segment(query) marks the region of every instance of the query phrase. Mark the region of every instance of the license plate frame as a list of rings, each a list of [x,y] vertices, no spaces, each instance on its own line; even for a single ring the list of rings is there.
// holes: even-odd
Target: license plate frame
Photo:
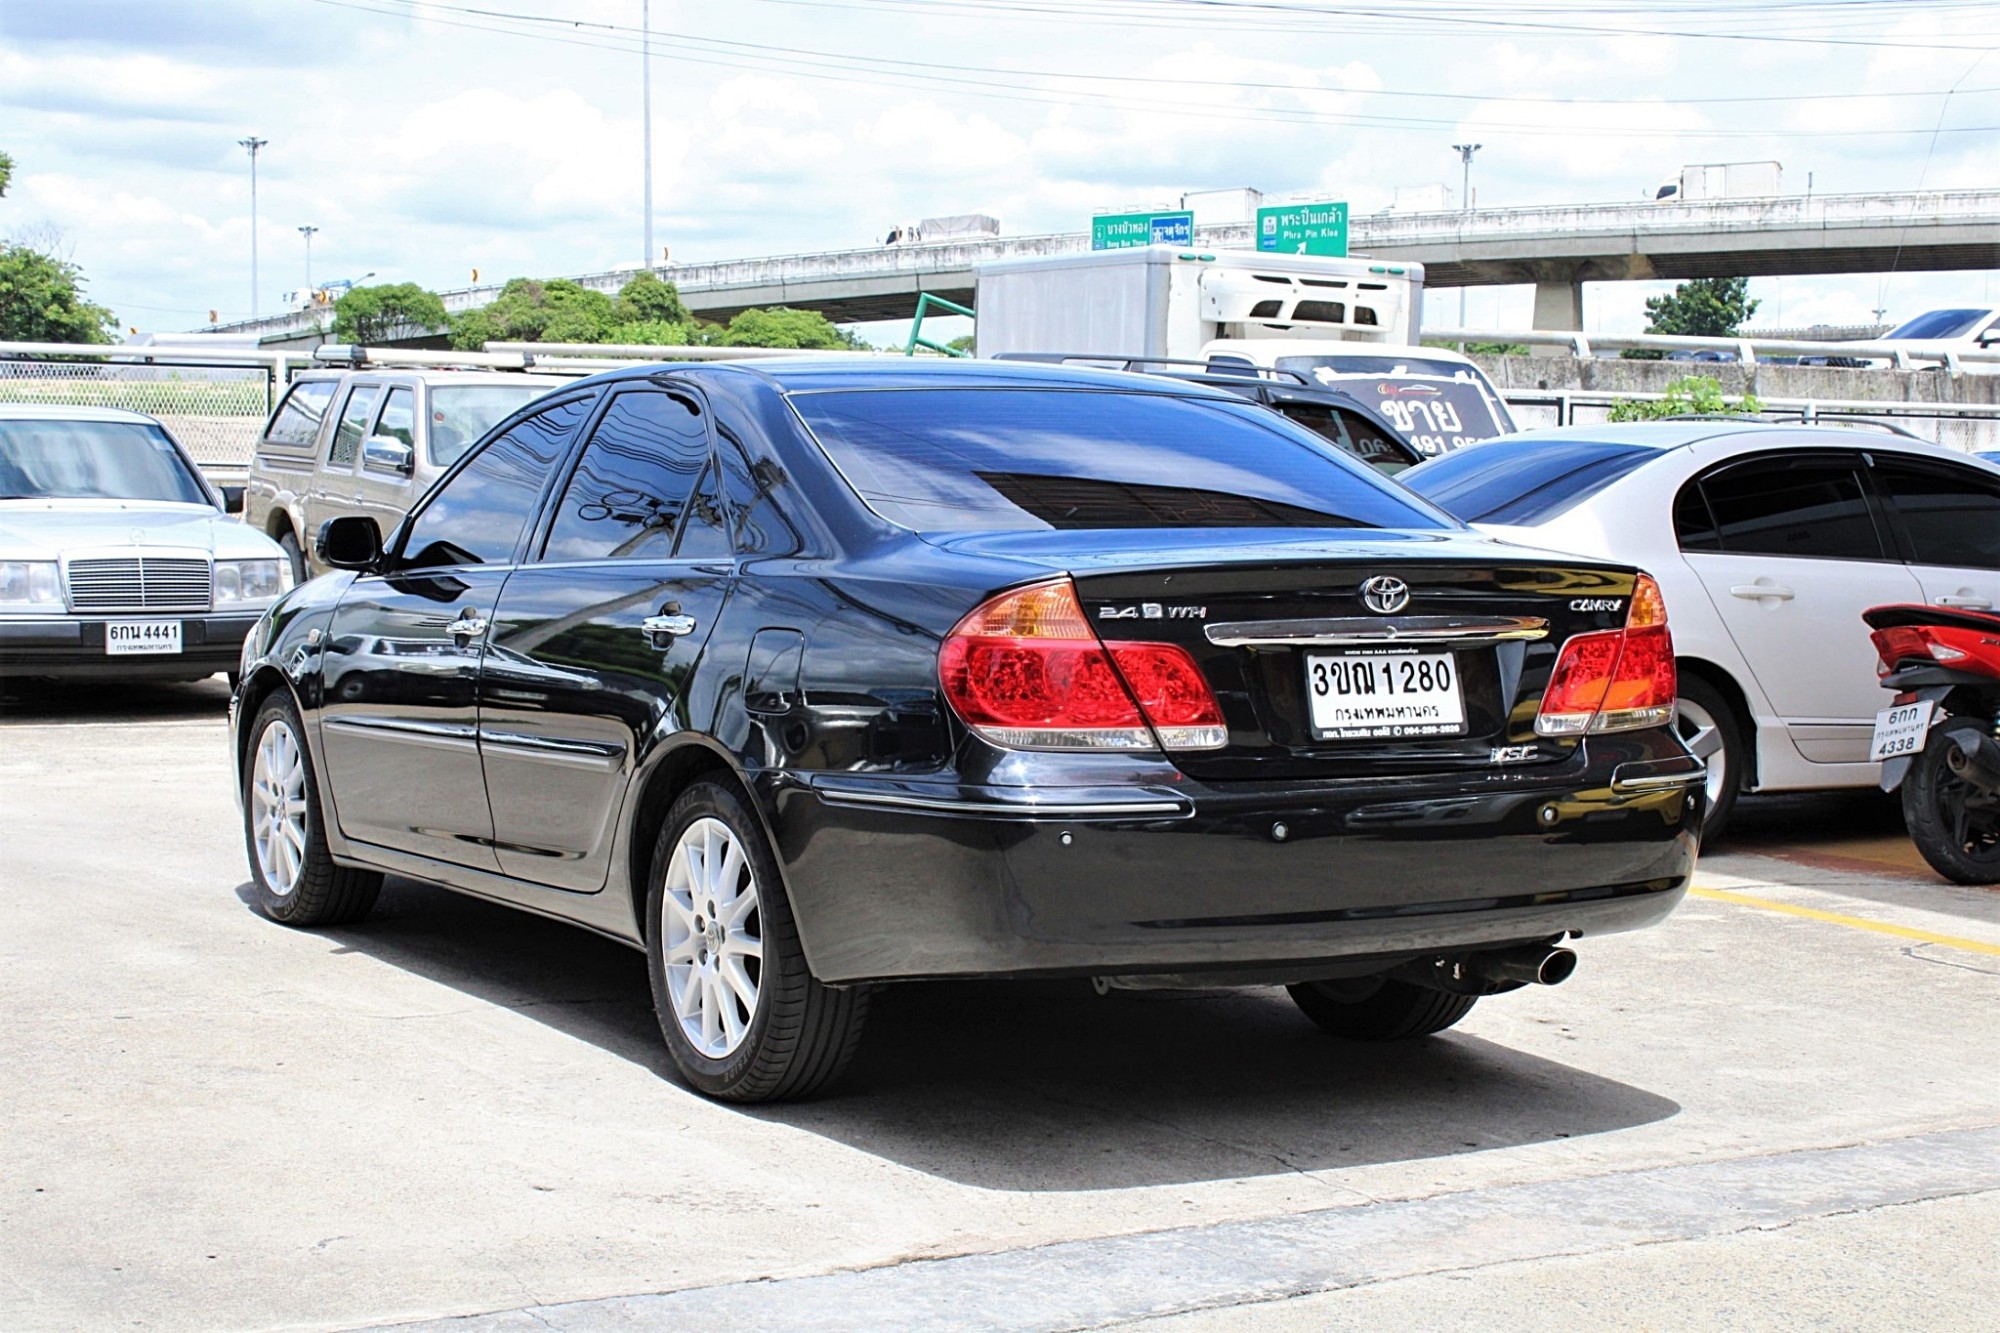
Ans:
[[[1926,699],[1892,706],[1877,713],[1870,743],[1869,762],[1914,756],[1922,751],[1929,731],[1935,722],[1936,701]]]
[[[1399,647],[1308,651],[1302,656],[1309,729],[1316,740],[1412,739],[1461,737],[1469,733],[1457,654]]]
[[[178,655],[184,652],[184,628],[181,620],[109,620],[105,624],[105,652],[107,656]]]

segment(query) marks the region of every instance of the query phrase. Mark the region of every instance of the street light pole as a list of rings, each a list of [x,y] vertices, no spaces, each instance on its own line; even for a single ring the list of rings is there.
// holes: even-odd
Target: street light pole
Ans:
[[[641,0],[642,10],[642,119],[644,164],[643,171],[644,252],[645,270],[650,272],[654,266],[653,249],[652,136],[650,101],[650,0]]]
[[[270,141],[252,136],[236,141],[248,150],[250,159],[251,212],[250,217],[251,293],[251,319],[259,318],[259,294],[257,244],[257,182],[256,167],[258,151]]]
[[[1452,147],[1460,154],[1462,163],[1461,210],[1469,214],[1472,210],[1472,199],[1469,186],[1469,176],[1474,154],[1482,148],[1483,144],[1456,144]],[[1460,283],[1459,326],[1462,330],[1466,323],[1466,285]],[[1463,343],[1459,349],[1463,352]]]
[[[304,238],[305,244],[305,289],[309,301],[314,294],[311,265],[311,249],[312,237],[320,229],[312,225],[301,225],[297,229]]]

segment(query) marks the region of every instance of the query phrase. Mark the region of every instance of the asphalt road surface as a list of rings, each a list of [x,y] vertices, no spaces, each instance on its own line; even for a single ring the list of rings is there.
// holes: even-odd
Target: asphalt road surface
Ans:
[[[670,1079],[639,955],[576,930],[398,880],[366,924],[314,934],[274,926],[250,909],[217,681],[197,686],[36,691],[0,707],[0,1328],[774,1328],[1456,1328],[1534,1323],[1653,1328],[2000,1326],[1992,1265],[2000,1223],[2000,892],[1943,885],[1903,841],[1894,805],[1873,793],[1747,801],[1740,832],[1705,854],[1696,895],[1662,928],[1583,942],[1572,981],[1485,1001],[1452,1033],[1396,1049],[1341,1044],[1310,1027],[1279,992],[1095,996],[1087,984],[910,986],[882,993],[860,1059],[838,1094],[806,1105],[742,1111],[702,1101]]]

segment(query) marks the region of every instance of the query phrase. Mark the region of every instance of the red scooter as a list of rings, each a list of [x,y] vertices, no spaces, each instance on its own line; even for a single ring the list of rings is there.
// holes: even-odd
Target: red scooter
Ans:
[[[1877,715],[1870,758],[1882,760],[1881,786],[1886,792],[1901,788],[1906,826],[1919,852],[1940,875],[1962,884],[2000,884],[2000,616],[1939,606],[1887,605],[1863,612],[1880,659],[1880,685],[1898,692],[1894,704]]]

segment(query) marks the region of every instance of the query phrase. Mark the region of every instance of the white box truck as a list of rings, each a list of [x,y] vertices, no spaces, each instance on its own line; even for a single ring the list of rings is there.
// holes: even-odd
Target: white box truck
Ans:
[[[1742,198],[1774,197],[1781,193],[1782,166],[1776,160],[1685,165],[1679,173],[1661,184],[1655,194],[1655,202],[1675,203]]]
[[[1254,368],[1351,394],[1386,416],[1426,455],[1469,445],[1516,429],[1495,385],[1470,359],[1449,350],[1420,347],[1423,265],[1411,262],[1256,252],[1203,252],[1158,245],[990,262],[976,267],[976,354],[982,357],[1070,357],[1147,370],[1148,363],[1196,362],[1223,373]]]
[[[1059,351],[1139,358],[1195,359],[1213,340],[1312,337],[1356,343],[1406,345],[1418,341],[1422,304],[1423,266],[1415,263],[1242,251],[1197,252],[1173,246],[1157,245],[990,262],[976,269],[977,355],[988,357],[1010,353]]]

